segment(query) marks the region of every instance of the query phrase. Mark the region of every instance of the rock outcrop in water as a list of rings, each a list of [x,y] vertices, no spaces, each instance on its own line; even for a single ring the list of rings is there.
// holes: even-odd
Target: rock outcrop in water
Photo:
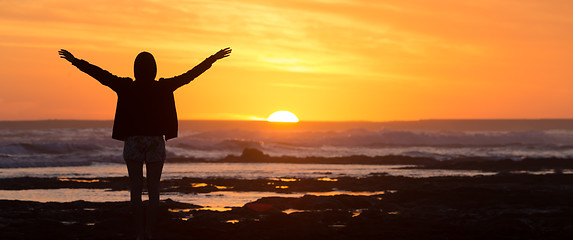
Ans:
[[[527,158],[519,160],[509,159],[496,159],[476,157],[462,157],[445,160],[438,160],[433,158],[425,157],[395,156],[393,155],[372,157],[359,155],[355,156],[335,157],[303,157],[281,156],[271,156],[257,149],[251,148],[245,148],[240,156],[230,155],[214,162],[249,163],[288,163],[299,164],[304,163],[327,164],[357,164],[380,165],[412,165],[407,168],[416,169],[438,169],[461,170],[474,170],[498,172],[513,171],[537,171],[548,170],[556,172],[560,172],[566,169],[573,170],[573,159],[563,158]],[[188,158],[184,159],[170,159],[167,161],[176,162],[213,162],[202,159]]]

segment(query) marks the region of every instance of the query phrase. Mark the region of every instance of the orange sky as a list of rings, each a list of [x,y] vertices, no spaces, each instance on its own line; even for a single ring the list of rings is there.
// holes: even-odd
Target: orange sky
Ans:
[[[376,121],[439,118],[573,118],[573,42],[573,4],[568,0],[531,1],[527,0],[495,0],[473,1],[448,0],[376,1],[341,0],[257,0],[237,1],[145,0],[141,1],[113,0],[78,1],[74,0],[26,0],[18,1],[2,0],[0,6],[0,120],[65,119],[113,119],[116,97],[114,93],[58,57],[57,51],[62,48],[119,76],[132,76],[133,60],[140,51],[148,51],[154,54],[158,64],[158,77],[171,77],[185,72],[216,51],[227,46],[234,48],[231,57],[218,62],[206,73],[190,84],[175,92],[179,119],[229,119],[244,120],[267,117],[276,110],[292,110],[302,121],[334,121],[357,120]]]

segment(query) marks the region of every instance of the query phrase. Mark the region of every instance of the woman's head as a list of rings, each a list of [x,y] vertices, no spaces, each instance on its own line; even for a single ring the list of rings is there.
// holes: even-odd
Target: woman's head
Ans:
[[[135,60],[134,67],[134,73],[136,80],[143,81],[154,81],[157,73],[157,68],[155,60],[152,54],[148,52],[142,52],[140,53],[139,53]]]

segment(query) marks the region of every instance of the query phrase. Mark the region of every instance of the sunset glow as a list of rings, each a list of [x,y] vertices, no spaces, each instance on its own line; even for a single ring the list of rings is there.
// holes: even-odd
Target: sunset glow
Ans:
[[[290,109],[304,117],[304,121],[375,121],[444,118],[573,118],[573,68],[569,66],[573,60],[573,25],[572,4],[567,1],[527,1],[507,0],[485,1],[419,0],[386,2],[358,0],[262,1],[248,0],[232,1],[216,0],[212,1],[148,0],[137,1],[105,0],[86,5],[83,1],[61,0],[39,0],[35,1],[0,1],[0,120],[67,119],[113,119],[116,102],[115,93],[59,58],[57,51],[62,48],[118,76],[133,77],[133,62],[138,52],[147,51],[155,55],[158,66],[157,78],[177,76],[187,71],[221,48],[231,47],[234,54],[224,61],[218,62],[206,73],[175,92],[179,119],[249,120],[253,116],[265,116],[277,108]]]
[[[268,117],[267,121],[272,122],[289,122],[294,123],[299,122],[299,120],[296,115],[291,112],[287,111],[279,111],[275,112]]]

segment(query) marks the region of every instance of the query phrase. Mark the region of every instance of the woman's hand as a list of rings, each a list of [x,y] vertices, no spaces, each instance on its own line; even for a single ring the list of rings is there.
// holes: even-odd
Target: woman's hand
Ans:
[[[211,56],[213,58],[216,60],[218,60],[229,56],[232,51],[233,50],[229,47],[222,49],[218,51],[218,52]]]
[[[70,62],[71,62],[76,59],[69,51],[63,49],[62,48],[59,52],[60,57],[65,59]]]

